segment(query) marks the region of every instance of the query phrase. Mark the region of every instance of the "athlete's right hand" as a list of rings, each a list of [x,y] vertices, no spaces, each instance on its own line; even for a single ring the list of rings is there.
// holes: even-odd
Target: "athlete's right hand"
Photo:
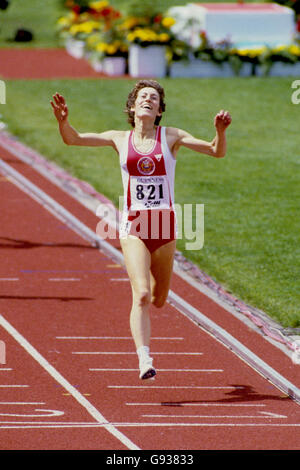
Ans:
[[[65,100],[63,96],[56,92],[53,96],[53,101],[49,101],[53,109],[54,114],[58,122],[62,122],[66,120],[68,116],[68,108]]]

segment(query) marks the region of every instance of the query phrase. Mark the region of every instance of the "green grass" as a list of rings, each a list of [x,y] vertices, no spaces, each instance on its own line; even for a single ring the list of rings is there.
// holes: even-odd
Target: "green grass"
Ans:
[[[0,47],[47,47],[59,47],[60,45],[58,37],[56,33],[56,23],[58,18],[62,15],[64,11],[60,6],[59,0],[12,0],[10,6],[4,11],[0,10]],[[16,30],[20,28],[30,30],[34,35],[34,41],[21,43],[12,41],[15,35]]]
[[[226,158],[218,160],[182,148],[178,156],[176,175],[176,203],[205,204],[205,242],[201,251],[185,251],[185,240],[178,240],[178,249],[231,292],[246,302],[264,311],[283,325],[295,327],[300,325],[299,300],[300,233],[299,208],[300,197],[299,182],[300,148],[299,125],[299,107],[291,103],[291,78],[167,79],[160,80],[166,89],[167,109],[161,124],[181,127],[198,137],[210,140],[214,136],[213,117],[220,108],[231,110],[233,121],[228,133],[228,150]],[[7,81],[7,105],[0,108],[10,131],[22,140],[65,168],[74,175],[89,182],[117,204],[122,191],[121,178],[117,155],[109,148],[82,148],[65,146],[60,138],[49,102],[53,93],[58,90],[66,96],[70,109],[70,121],[79,131],[100,131],[113,128],[120,129],[128,128],[123,110],[128,92],[135,80],[98,80],[51,81]]]

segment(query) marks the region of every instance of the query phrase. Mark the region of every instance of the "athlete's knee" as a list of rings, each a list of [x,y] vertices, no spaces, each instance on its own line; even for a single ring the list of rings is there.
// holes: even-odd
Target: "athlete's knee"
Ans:
[[[142,306],[147,306],[151,301],[151,297],[149,291],[146,289],[140,289],[134,292],[134,299],[137,304],[138,305],[144,307]]]
[[[151,299],[151,303],[157,308],[161,308],[165,305],[166,301],[166,296],[164,295],[157,296],[153,295]]]

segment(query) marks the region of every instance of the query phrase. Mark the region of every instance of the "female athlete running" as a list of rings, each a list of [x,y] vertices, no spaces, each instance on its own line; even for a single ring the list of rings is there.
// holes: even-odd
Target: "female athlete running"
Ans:
[[[126,104],[127,118],[133,129],[129,131],[111,130],[99,133],[80,133],[71,126],[68,120],[68,108],[64,97],[58,93],[54,94],[51,103],[63,141],[68,145],[91,146],[111,146],[119,154],[124,190],[124,207],[119,237],[132,290],[132,307],[130,315],[130,326],[139,359],[140,379],[147,379],[157,375],[150,356],[150,336],[151,328],[149,310],[151,303],[158,308],[163,306],[167,298],[172,274],[176,240],[176,220],[174,208],[174,180],[176,157],[179,148],[183,146],[197,152],[220,158],[226,155],[226,130],[231,122],[230,114],[222,110],[214,118],[216,134],[213,140],[209,142],[196,138],[184,130],[171,127],[161,127],[159,123],[165,110],[164,90],[160,84],[153,80],[139,80],[129,95]]]

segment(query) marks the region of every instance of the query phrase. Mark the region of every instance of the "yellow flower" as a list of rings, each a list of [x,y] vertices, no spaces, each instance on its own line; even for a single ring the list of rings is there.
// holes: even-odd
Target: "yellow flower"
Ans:
[[[146,41],[151,42],[157,41],[159,39],[159,35],[154,32],[153,30],[146,28],[145,29],[140,31],[144,31],[143,32],[142,36],[144,37]]]
[[[71,22],[76,22],[78,18],[78,15],[72,10],[70,13],[70,18]]]
[[[71,33],[69,34],[75,35],[79,32],[78,27],[78,25],[76,24],[74,25],[72,25],[69,31]]]
[[[169,41],[170,37],[169,34],[165,33],[161,33],[159,36],[159,40],[162,42],[166,42]]]
[[[266,49],[266,47],[263,47],[259,48],[241,49],[237,49],[237,53],[241,56],[253,58],[257,57],[263,53]]]
[[[91,34],[93,31],[98,30],[100,25],[99,22],[93,21],[87,21],[85,22],[71,26],[70,31],[71,34],[82,33]]]
[[[109,2],[106,0],[101,0],[103,1],[97,1],[89,3],[89,7],[90,7],[97,11],[102,11],[100,10],[109,5]]]
[[[113,55],[117,52],[118,48],[113,44],[109,45],[108,44],[106,50],[107,54],[112,55]]]
[[[293,54],[297,56],[300,56],[300,46],[299,46],[295,44],[289,47],[289,51],[292,55]]]
[[[164,17],[162,21],[162,25],[167,28],[169,28],[174,25],[176,21],[175,20],[174,18],[170,17]]]
[[[127,34],[127,40],[130,42],[140,41],[143,42],[166,42],[170,40],[170,35],[166,33],[157,33],[152,29],[148,27],[143,28],[141,27],[137,27],[137,28]]]
[[[127,36],[127,40],[130,42],[133,42],[135,40],[136,36],[134,32],[130,32]]]
[[[272,49],[272,52],[276,53],[277,52],[281,52],[287,49],[285,45],[279,45],[281,46],[277,46]]]
[[[248,56],[252,58],[254,58],[260,55],[260,52],[257,50],[253,49],[248,51]]]
[[[88,47],[94,48],[93,47],[98,43],[99,39],[99,36],[96,34],[92,34],[90,35],[89,35],[87,39],[87,43]]]
[[[82,23],[88,21],[89,21],[90,17],[90,14],[87,12],[83,12],[85,13],[81,13],[78,17],[77,22]]]
[[[246,49],[237,49],[237,53],[241,56],[248,56],[248,50]]]
[[[103,42],[99,42],[96,46],[96,48],[95,46],[96,51],[101,52],[106,52],[107,50],[107,44]]]
[[[57,24],[62,27],[67,27],[71,25],[71,18],[67,17],[62,17],[58,19]]]
[[[127,30],[129,30],[136,26],[138,23],[139,25],[139,18],[133,17],[128,17],[130,18],[126,18],[122,24],[120,25],[120,29]]]

